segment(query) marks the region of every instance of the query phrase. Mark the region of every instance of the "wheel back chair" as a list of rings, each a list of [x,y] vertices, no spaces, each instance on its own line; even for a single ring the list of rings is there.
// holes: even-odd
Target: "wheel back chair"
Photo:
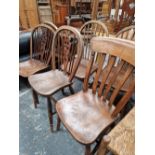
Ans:
[[[93,37],[98,36],[106,36],[108,37],[109,35],[108,30],[104,23],[103,23],[100,21],[92,20],[87,22],[80,28],[80,32],[83,38],[84,44],[84,49],[81,62],[76,73],[76,77],[81,80],[83,81],[85,77],[85,75],[86,67],[88,63],[90,60],[91,54],[90,45],[90,41]],[[97,55],[96,58],[94,61],[93,68],[92,66],[91,74],[94,73],[97,67],[95,64],[95,63],[97,59]]]
[[[51,26],[45,25],[46,24],[41,24],[35,27],[32,31],[31,37],[30,40],[30,59],[26,61],[22,62],[19,63],[19,75],[23,77],[27,77],[33,74],[43,70],[47,69],[49,65],[51,57],[50,56],[52,40],[53,40],[54,33],[56,30],[57,29],[55,25],[53,24],[51,22]],[[53,25],[53,29],[52,26],[52,24]]]
[[[48,109],[48,113],[51,131],[53,131],[53,114],[55,114],[55,112],[53,112],[53,108],[51,100],[52,100],[55,104],[56,100],[52,95],[59,91],[59,90],[63,90],[63,88],[68,87],[72,94],[74,91],[72,87],[71,88],[73,78],[74,78],[77,69],[80,62],[82,56],[83,46],[83,41],[81,36],[78,30],[70,26],[60,26],[56,31],[53,39],[51,55],[52,59],[51,60],[51,70],[47,72],[42,73],[29,76],[28,80],[32,88],[33,99],[35,108],[37,108],[37,104],[39,103],[37,94],[43,95],[43,96],[47,97]],[[59,119],[58,117],[57,129],[59,129],[60,123]]]
[[[64,98],[60,100],[56,103],[56,110],[61,120],[64,125],[75,139],[81,144],[85,145],[85,155],[91,155],[95,153],[99,145],[103,135],[107,133],[109,129],[114,124],[116,119],[123,107],[124,107],[134,91],[135,84],[135,80],[130,81],[130,86],[127,92],[123,94],[122,98],[118,102],[116,106],[113,104],[119,92],[124,84],[128,79],[130,75],[134,72],[135,64],[135,48],[134,42],[116,38],[94,37],[91,41],[91,47],[92,51],[91,55],[91,59],[87,67],[85,78],[83,86],[83,90],[73,95]],[[96,52],[100,55],[100,61],[98,62],[98,66],[94,81],[91,89],[88,88],[88,83]],[[106,72],[102,76],[102,82],[98,88],[98,82],[106,56],[106,54],[109,54],[108,62],[105,68]],[[118,64],[114,74],[110,77],[110,81],[108,85],[105,85],[106,81],[109,77],[111,71],[115,64],[116,57],[120,57],[122,61]],[[121,79],[117,80],[118,74],[123,70],[125,70],[125,73]],[[114,88],[111,87],[116,80],[118,81],[116,87]],[[91,145],[96,142],[95,148],[91,151]]]

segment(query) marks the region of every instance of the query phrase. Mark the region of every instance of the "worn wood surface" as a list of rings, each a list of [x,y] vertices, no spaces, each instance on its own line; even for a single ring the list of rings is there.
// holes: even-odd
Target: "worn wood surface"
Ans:
[[[57,112],[60,118],[64,125],[69,131],[75,139],[86,146],[86,154],[88,155],[92,154],[89,148],[92,143],[98,140],[104,132],[114,121],[131,96],[134,90],[135,81],[132,79],[129,90],[125,93],[123,95],[116,106],[113,105],[114,101],[122,87],[124,83],[132,73],[134,70],[134,42],[129,41],[116,38],[94,37],[91,41],[91,50],[92,48],[91,58],[87,67],[83,86],[83,90],[75,94],[68,97],[62,99],[57,102],[56,107]],[[100,54],[100,61],[98,62],[96,74],[92,85],[92,89],[88,89],[88,83],[93,65],[95,54],[96,53]],[[108,79],[110,73],[115,64],[116,57],[121,57],[122,61],[122,66],[117,65],[118,69],[117,72],[110,78],[110,82],[107,86],[105,83],[106,79]],[[105,65],[106,73],[102,77],[101,84],[97,87],[98,80],[100,76],[105,59],[105,54],[109,54],[109,59],[106,66]],[[126,69],[125,73],[115,89],[111,89],[111,85],[115,82],[119,72],[125,67]],[[92,152],[94,152],[95,147]]]
[[[108,148],[114,152],[114,154],[121,155],[134,155],[135,153],[135,108],[133,108],[121,122],[109,133],[110,139],[111,137],[111,142],[109,143]]]

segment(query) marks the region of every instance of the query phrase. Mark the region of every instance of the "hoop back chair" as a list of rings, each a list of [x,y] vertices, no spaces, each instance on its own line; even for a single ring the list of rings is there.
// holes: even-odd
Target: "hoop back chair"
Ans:
[[[66,87],[70,87],[69,88],[72,94],[73,92],[73,88],[71,87],[72,83],[72,79],[73,79],[81,59],[82,55],[83,45],[83,41],[81,36],[78,30],[70,26],[62,26],[57,29],[53,39],[51,57],[52,57],[51,62],[51,66],[52,70],[42,73],[33,75],[28,78],[30,84],[32,88],[33,97],[34,103],[35,108],[37,108],[37,104],[39,103],[37,94],[43,95],[43,96],[47,97],[48,109],[49,119],[51,130],[52,132],[53,130],[53,113],[51,100],[55,103],[56,101],[52,95]],[[57,127],[57,129],[59,129],[60,121]]]
[[[113,103],[123,85],[132,73],[134,70],[135,65],[134,52],[135,47],[134,46],[134,42],[124,40],[115,38],[94,37],[91,41],[91,50],[92,48],[91,60],[88,65],[82,91],[68,97],[63,98],[56,103],[56,109],[59,116],[64,125],[75,139],[86,147],[85,151],[85,155],[90,155],[95,153],[102,138],[103,134],[107,132],[107,130],[115,121],[119,113],[125,105],[131,96],[134,90],[135,84],[135,80],[131,81],[129,90],[126,92],[118,102],[116,106],[113,105]],[[88,88],[88,83],[96,51],[100,56],[100,61],[98,62],[98,66],[95,78],[91,89]],[[115,74],[111,77],[108,85],[104,85],[109,76],[111,71],[115,63],[115,59],[119,56],[122,60],[120,64],[117,67]],[[99,79],[103,64],[105,60],[106,54],[110,54],[108,61],[106,68],[105,66],[106,72],[102,77],[102,82],[98,88],[98,79]],[[126,71],[123,77],[119,80],[115,89],[111,89],[112,84],[117,80],[118,73],[125,68]],[[91,153],[91,144],[95,142],[97,143],[95,147]]]
[[[19,66],[19,75],[23,77],[27,77],[33,74],[43,70],[47,68],[48,68],[50,61],[51,57],[50,56],[52,42],[54,34],[55,30],[56,32],[56,27],[52,28],[50,27],[52,26],[43,25],[45,24],[41,24],[37,26],[32,30],[32,34],[30,40],[30,59],[26,61],[20,63]]]
[[[90,60],[91,52],[90,45],[90,41],[93,37],[98,36],[106,36],[108,37],[109,35],[108,30],[104,23],[103,23],[100,21],[92,20],[87,22],[80,28],[80,32],[83,38],[84,44],[84,49],[82,59],[80,64],[76,73],[76,77],[81,80],[84,80],[85,76],[86,66]],[[94,60],[94,64],[92,69],[91,74],[94,72],[95,72],[96,68],[95,62],[96,60]],[[96,58],[97,59],[97,55]]]
[[[119,31],[116,35],[117,38],[120,38],[130,40],[135,41],[135,26],[133,25],[126,27]]]

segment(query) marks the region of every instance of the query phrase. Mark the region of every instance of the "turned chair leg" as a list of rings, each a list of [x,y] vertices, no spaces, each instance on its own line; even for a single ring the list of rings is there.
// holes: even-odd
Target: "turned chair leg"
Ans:
[[[69,89],[72,95],[73,94],[75,93],[74,90],[70,84]]]
[[[97,155],[106,155],[107,147],[110,142],[110,137],[107,135],[105,135],[102,140],[98,150]]]
[[[61,121],[57,113],[57,131],[60,130]]]
[[[50,97],[47,97],[48,110],[48,114],[50,126],[51,132],[53,132],[53,116],[52,109],[52,105]]]
[[[90,145],[86,145],[88,146],[85,146],[85,155],[91,155],[91,149]]]
[[[38,96],[36,92],[32,89],[32,93],[33,99],[34,107],[37,108],[37,104],[39,104]]]

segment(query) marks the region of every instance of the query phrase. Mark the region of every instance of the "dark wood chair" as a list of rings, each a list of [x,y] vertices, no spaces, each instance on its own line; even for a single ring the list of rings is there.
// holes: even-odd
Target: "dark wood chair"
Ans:
[[[28,80],[32,88],[33,97],[34,103],[35,108],[37,108],[37,104],[39,103],[37,94],[47,97],[48,107],[49,122],[50,122],[51,131],[53,131],[53,114],[55,114],[52,109],[52,105],[51,100],[55,103],[56,101],[52,95],[66,87],[70,87],[69,88],[72,94],[74,91],[71,85],[72,85],[72,81],[74,77],[80,62],[82,56],[83,46],[83,41],[81,36],[78,30],[70,26],[62,26],[57,29],[57,30],[54,36],[53,40],[51,56],[52,56],[51,62],[52,70],[42,73],[29,76]],[[57,129],[59,129],[60,123],[59,121],[59,126],[58,124]]]
[[[50,27],[52,26],[43,25],[45,24],[41,24],[37,26],[32,30],[32,34],[30,40],[30,59],[26,61],[22,62],[19,63],[19,75],[23,77],[27,77],[33,74],[43,70],[47,68],[48,68],[49,64],[51,59],[50,54],[52,46],[52,41],[54,34],[56,30],[56,27],[52,28]]]
[[[98,37],[94,37],[91,41],[91,50],[92,48],[91,60],[88,65],[84,82],[83,90],[73,95],[64,98],[60,100],[56,103],[56,110],[61,120],[64,125],[75,139],[82,144],[85,145],[85,155],[90,155],[95,153],[102,138],[103,134],[108,133],[109,127],[111,128],[120,112],[130,98],[134,90],[135,84],[135,80],[131,81],[129,90],[125,93],[115,106],[113,104],[121,88],[128,78],[134,71],[135,65],[135,46],[134,42],[121,39],[114,38]],[[100,60],[98,63],[98,67],[96,75],[91,89],[88,88],[88,83],[96,51],[100,56]],[[116,57],[120,57],[122,60],[120,64],[117,67],[115,74],[111,77],[108,85],[105,85],[105,83],[108,78],[111,71],[115,64]],[[98,81],[105,60],[106,54],[109,54],[109,60],[105,68],[106,72],[102,77],[102,82],[98,88]],[[115,89],[111,88],[112,84],[117,80],[117,75],[125,68],[126,71],[123,77],[119,79],[117,85]],[[96,145],[91,152],[91,145],[96,141]]]
[[[93,37],[98,36],[109,36],[108,30],[104,23],[103,23],[100,21],[92,20],[87,22],[80,28],[80,32],[83,38],[84,42],[84,49],[82,59],[80,64],[76,73],[76,77],[81,80],[84,80],[85,77],[86,67],[90,60],[91,53],[90,46],[90,41]],[[97,66],[95,64],[96,59],[94,62],[94,63],[91,73],[91,75],[94,71],[95,72]],[[97,55],[96,58],[97,60]]]

